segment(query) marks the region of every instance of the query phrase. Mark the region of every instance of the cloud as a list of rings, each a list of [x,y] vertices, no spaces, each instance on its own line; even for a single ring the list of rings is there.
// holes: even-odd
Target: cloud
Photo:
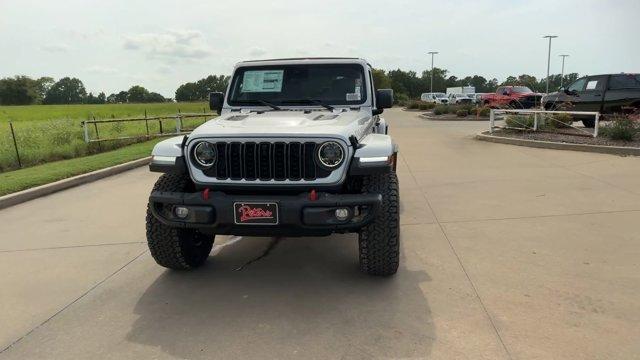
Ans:
[[[118,72],[118,70],[114,68],[101,66],[99,65],[95,65],[89,67],[84,70],[89,73],[100,74],[114,74]]]
[[[55,44],[48,44],[41,47],[42,50],[47,52],[54,53],[64,53],[68,52],[71,48],[67,45],[62,43],[57,43]]]
[[[210,48],[207,44],[203,34],[195,30],[173,30],[163,33],[146,33],[126,36],[123,46],[125,50],[135,51],[139,51],[153,58],[159,58],[168,60],[185,59],[196,59],[208,56],[212,53]]]
[[[259,57],[264,55],[268,52],[263,48],[259,47],[253,47],[249,49],[249,55],[253,57]]]

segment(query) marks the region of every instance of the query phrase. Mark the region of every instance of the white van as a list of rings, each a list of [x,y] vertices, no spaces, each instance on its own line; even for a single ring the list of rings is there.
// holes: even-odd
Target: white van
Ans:
[[[421,101],[432,103],[441,104],[447,104],[449,101],[445,93],[425,93],[421,94]]]

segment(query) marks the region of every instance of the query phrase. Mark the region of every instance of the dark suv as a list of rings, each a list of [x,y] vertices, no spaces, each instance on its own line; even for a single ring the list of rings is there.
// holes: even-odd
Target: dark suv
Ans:
[[[604,114],[629,113],[637,111],[640,107],[640,74],[632,74],[622,73],[620,74],[611,74],[588,76],[578,79],[568,86],[546,96],[542,100],[544,108],[548,110],[559,109],[564,109],[576,111],[595,111]],[[585,127],[595,127],[595,118],[581,118]]]

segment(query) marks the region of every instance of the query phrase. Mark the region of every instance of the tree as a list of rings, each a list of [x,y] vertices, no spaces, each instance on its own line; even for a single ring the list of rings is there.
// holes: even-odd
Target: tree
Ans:
[[[27,105],[37,103],[41,101],[40,89],[38,81],[32,79],[26,76],[16,76],[12,78],[5,78],[0,80],[0,104],[5,105]]]
[[[165,102],[166,100],[162,95],[156,92],[151,92],[146,96],[145,101],[145,102],[150,103],[154,103]]]
[[[230,80],[229,76],[221,75],[210,75],[207,77],[194,82],[190,82],[180,85],[176,91],[175,96],[176,101],[198,101],[207,99],[210,92],[225,92]]]
[[[51,87],[47,92],[43,102],[46,104],[77,104],[82,103],[87,94],[83,82],[76,78],[64,77],[54,84]]]
[[[145,102],[146,97],[149,95],[149,91],[145,88],[144,87],[137,85],[133,85],[128,91],[128,96],[127,101],[131,103],[140,103]]]
[[[102,104],[106,103],[106,97],[104,92],[100,92],[98,96],[97,97],[97,102],[98,104]]]

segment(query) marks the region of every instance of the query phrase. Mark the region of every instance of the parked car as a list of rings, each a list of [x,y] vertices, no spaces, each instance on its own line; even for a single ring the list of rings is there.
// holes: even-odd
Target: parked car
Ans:
[[[546,96],[542,100],[544,108],[549,110],[562,109],[577,111],[590,111],[608,115],[618,113],[628,113],[640,111],[640,74],[621,73],[623,74],[609,74],[588,76],[578,79],[568,86]],[[594,116],[585,117],[573,116],[582,121],[585,127],[595,127],[595,121]]]
[[[495,108],[501,108],[508,107],[518,109],[526,109],[535,107],[540,105],[540,101],[543,94],[535,93],[532,90],[525,86],[501,86],[497,88],[495,93],[486,94],[481,97],[483,105]]]
[[[449,94],[449,103],[452,104],[472,104],[473,102],[472,98],[468,97],[468,94]]]
[[[388,125],[381,113],[393,105],[393,90],[374,88],[371,65],[363,59],[345,58],[306,58],[240,62],[234,69],[226,95],[219,92],[210,94],[209,107],[221,115],[202,124],[188,135],[171,138],[155,144],[149,170],[165,173],[156,182],[149,198],[146,220],[147,240],[151,255],[159,265],[175,270],[187,270],[201,266],[208,258],[216,235],[263,236],[325,236],[334,233],[358,233],[360,271],[370,275],[387,276],[396,273],[399,263],[400,248],[399,227],[399,186],[395,170],[398,148],[388,133]]]
[[[438,104],[447,104],[449,101],[445,93],[423,93],[421,96],[421,101],[433,103]]]

